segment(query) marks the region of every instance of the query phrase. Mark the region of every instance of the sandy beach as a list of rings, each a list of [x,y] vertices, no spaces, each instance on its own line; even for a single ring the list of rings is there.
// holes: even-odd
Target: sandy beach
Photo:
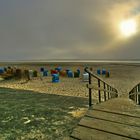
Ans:
[[[119,96],[123,96],[125,95],[127,96],[129,91],[140,81],[140,65],[138,64],[116,64],[102,63],[96,64],[98,63],[88,64],[67,64],[59,63],[61,64],[57,64],[35,65],[30,64],[28,65],[19,65],[18,67],[22,69],[30,69],[39,71],[40,67],[43,67],[49,70],[54,68],[58,66],[62,66],[62,69],[66,69],[68,68],[74,71],[78,68],[81,70],[81,74],[79,78],[75,78],[61,77],[60,75],[60,82],[58,83],[52,83],[52,78],[50,73],[48,77],[42,77],[42,79],[39,78],[41,77],[34,78],[27,83],[26,82],[25,84],[23,79],[19,80],[13,80],[1,81],[0,86],[1,87],[11,88],[16,89],[30,90],[35,91],[42,93],[53,94],[63,95],[70,96],[83,97],[87,97],[88,95],[88,90],[86,87],[87,82],[83,82],[82,77],[82,75],[84,71],[85,66],[87,66],[92,67],[94,75],[95,74],[97,74],[97,69],[105,69],[110,71],[110,77],[108,78],[104,77],[106,76],[98,75],[101,79],[102,79],[109,83],[112,86],[118,90],[118,92]],[[93,92],[95,92],[94,96],[96,97],[96,91]]]

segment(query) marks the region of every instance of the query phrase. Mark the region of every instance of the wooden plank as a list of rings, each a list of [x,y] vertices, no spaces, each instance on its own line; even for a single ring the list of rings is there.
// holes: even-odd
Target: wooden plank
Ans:
[[[140,105],[140,93],[137,98],[137,104]]]
[[[108,96],[108,100],[110,98],[110,94],[111,93],[107,92]],[[109,85],[107,85],[107,89],[109,92]]]
[[[140,114],[138,115],[137,114],[131,114],[131,112],[124,112],[124,111],[119,111],[117,110],[117,111],[111,110],[111,109],[107,109],[106,108],[105,109],[100,107],[100,108],[96,106],[94,106],[94,108],[90,110],[94,110],[94,111],[97,110],[97,111],[107,112],[107,113],[112,113],[113,114],[125,115],[126,116],[134,117],[134,118],[140,118]],[[100,109],[101,108],[101,109]]]
[[[106,101],[106,93],[108,92],[104,91],[104,101]],[[105,91],[106,89],[106,84],[104,83],[103,82],[104,86]]]
[[[93,118],[95,119],[89,117],[85,117],[80,121],[79,125],[81,125],[89,128],[98,130],[103,131],[108,133],[112,133],[113,134],[122,136],[134,139],[140,140],[140,127],[138,128],[139,127],[130,126],[122,124],[111,122],[97,119]]]
[[[136,104],[140,105],[140,92],[134,92],[129,94],[129,98],[133,100],[135,103],[136,101]]]
[[[92,90],[93,89],[89,88],[89,107],[93,106],[92,105]],[[89,72],[89,84],[91,84],[91,74]]]
[[[134,92],[130,94],[128,95],[130,96],[135,94],[140,95],[140,92]]]
[[[101,101],[101,92],[102,91],[98,90],[98,94],[99,98],[98,96],[99,100],[99,104]],[[98,79],[98,86],[99,90],[100,88],[101,84],[100,86],[101,82],[100,84],[100,79]]]
[[[91,129],[81,126],[79,126],[75,129],[74,130],[71,136],[80,140],[132,140],[132,139],[116,135],[110,133],[102,132],[104,131],[99,131],[95,129]]]
[[[126,124],[128,125],[140,127],[140,118],[136,118],[134,117],[121,114],[117,114],[117,113],[115,114],[110,112],[106,112],[101,110],[88,110],[88,113],[87,111],[86,116],[97,118],[104,120],[106,120],[119,123]]]
[[[107,86],[108,84],[109,86],[109,84],[99,77],[96,75],[92,73],[94,72],[89,71],[88,68],[89,67],[85,68],[85,70],[86,72],[91,74],[92,77],[98,79],[102,82],[105,82]]]
[[[114,91],[109,90],[101,88],[102,87],[97,87],[93,85],[87,84],[87,88],[88,88],[101,91],[112,93],[116,94],[116,95],[118,94]]]

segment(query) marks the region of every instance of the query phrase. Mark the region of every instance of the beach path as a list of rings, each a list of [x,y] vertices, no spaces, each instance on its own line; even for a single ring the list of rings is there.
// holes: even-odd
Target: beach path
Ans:
[[[134,104],[133,101],[132,101],[127,98],[123,98],[122,97],[118,98],[112,99],[102,103],[101,104],[93,105],[93,108],[89,109],[85,115],[80,121],[75,129],[74,129],[70,139],[85,140],[129,140],[133,139],[136,140],[140,140],[140,108],[139,106]]]

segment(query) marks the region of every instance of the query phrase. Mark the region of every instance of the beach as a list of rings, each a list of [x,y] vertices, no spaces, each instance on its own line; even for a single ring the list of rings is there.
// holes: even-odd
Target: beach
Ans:
[[[40,77],[34,78],[25,84],[23,79],[19,80],[13,80],[1,81],[0,87],[3,87],[17,89],[30,90],[48,94],[54,94],[70,96],[83,97],[87,97],[88,95],[88,90],[86,86],[87,82],[83,82],[82,75],[84,71],[85,66],[87,66],[92,67],[93,71],[92,72],[97,75],[97,69],[105,69],[110,71],[110,77],[108,78],[104,77],[106,76],[98,75],[101,79],[102,79],[109,83],[112,86],[118,90],[118,92],[119,96],[128,95],[128,93],[140,80],[140,64],[120,64],[102,63],[96,64],[98,63],[82,64],[66,64],[61,63],[57,64],[48,64],[44,65],[38,64],[34,65],[30,64],[26,65],[19,65],[18,67],[22,69],[30,69],[39,71],[40,67],[43,67],[49,69],[47,70],[53,69],[58,66],[62,66],[62,69],[66,69],[68,68],[74,71],[78,68],[82,71],[79,78],[75,78],[61,77],[60,75],[60,82],[56,83],[52,83],[52,76],[50,75],[47,77],[42,77],[40,80]],[[95,93],[94,96],[96,96]]]
[[[106,77],[102,75],[98,75],[100,78],[118,90],[118,96],[124,98],[128,98],[128,93],[134,86],[140,82],[140,64],[136,64],[106,63],[77,63],[73,64],[61,63],[50,64],[50,63],[44,64],[21,64],[17,65],[18,68],[23,69],[37,70],[39,73],[40,67],[44,67],[49,71],[54,68],[60,66],[64,69],[68,68],[75,72],[79,68],[81,73],[79,78],[71,78],[59,76],[60,80],[58,83],[52,83],[52,77],[50,73],[47,77],[37,77],[33,78],[27,82],[23,79],[17,80],[15,79],[0,81],[1,92],[0,96],[1,102],[1,111],[0,111],[2,123],[1,125],[5,128],[1,133],[0,138],[3,140],[8,137],[12,138],[25,140],[30,138],[39,140],[43,140],[47,139],[51,140],[56,139],[66,139],[70,135],[72,131],[79,121],[84,115],[88,108],[88,89],[85,85],[89,82],[84,82],[83,79],[84,68],[87,66],[93,69],[92,70],[93,74],[97,75],[97,69],[104,69],[110,71],[110,77]],[[92,90],[94,103],[98,100],[98,91]],[[12,124],[16,128],[10,129],[10,128]],[[18,125],[17,127],[16,122]]]

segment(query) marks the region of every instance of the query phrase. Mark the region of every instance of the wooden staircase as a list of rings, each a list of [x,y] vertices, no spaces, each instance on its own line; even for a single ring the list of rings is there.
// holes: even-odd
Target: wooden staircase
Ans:
[[[89,85],[88,83],[87,87],[89,90],[89,109],[73,131],[70,137],[71,140],[140,140],[140,107],[138,106],[140,103],[140,83],[138,84],[129,92],[128,97],[118,97],[118,93],[117,89],[116,89],[94,74],[87,68],[85,68],[85,72],[89,73]],[[93,105],[92,100],[93,102],[92,95],[94,90],[94,93],[96,89],[97,90],[98,98],[98,103],[100,104]],[[98,81],[95,83],[96,79]]]
[[[93,106],[93,108],[88,110],[84,117],[81,120],[73,131],[73,132],[70,137],[71,140],[119,140],[140,140],[140,109],[134,102],[129,99],[125,98],[115,98],[99,104]]]

